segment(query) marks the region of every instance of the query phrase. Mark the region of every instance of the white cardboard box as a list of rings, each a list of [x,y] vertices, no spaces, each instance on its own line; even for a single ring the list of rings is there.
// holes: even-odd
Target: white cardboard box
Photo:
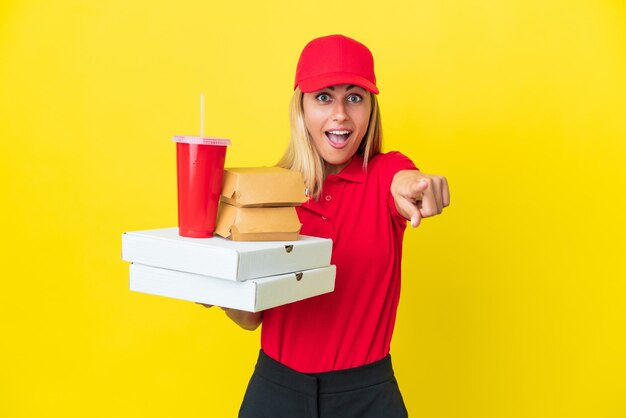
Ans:
[[[298,241],[278,241],[234,242],[221,237],[205,238],[187,238],[178,235],[178,227],[142,231],[127,232],[122,235],[122,259],[130,262],[236,281],[240,281],[329,266],[331,257],[332,240],[301,235]]]
[[[241,282],[170,270],[133,263],[130,267],[130,289],[135,291],[236,309],[252,312],[256,312],[330,292],[334,291],[335,273],[335,265],[298,272],[248,280]]]

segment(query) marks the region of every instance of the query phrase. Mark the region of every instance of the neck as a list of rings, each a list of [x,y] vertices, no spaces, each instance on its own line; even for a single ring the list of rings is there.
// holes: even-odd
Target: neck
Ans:
[[[330,164],[324,161],[324,165],[325,177],[332,174],[334,175],[339,173],[352,161],[352,157],[351,159],[344,163],[339,165]]]

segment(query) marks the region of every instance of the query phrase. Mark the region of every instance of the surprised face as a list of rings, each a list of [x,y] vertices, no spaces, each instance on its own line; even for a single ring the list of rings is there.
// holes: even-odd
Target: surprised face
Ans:
[[[306,127],[313,141],[314,146],[326,163],[327,174],[337,174],[349,163],[359,147],[367,131],[372,106],[370,93],[361,87],[345,84],[332,86],[310,93],[304,93],[303,100],[304,119]]]

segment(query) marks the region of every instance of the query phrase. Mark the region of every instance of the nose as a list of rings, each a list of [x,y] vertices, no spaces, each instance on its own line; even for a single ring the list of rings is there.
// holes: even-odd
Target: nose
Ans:
[[[344,121],[348,119],[349,118],[347,113],[346,112],[345,105],[342,101],[338,101],[334,104],[332,117],[333,121]]]

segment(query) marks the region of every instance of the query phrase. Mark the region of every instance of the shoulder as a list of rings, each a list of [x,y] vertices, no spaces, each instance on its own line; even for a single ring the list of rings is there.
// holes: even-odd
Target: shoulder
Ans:
[[[412,160],[405,155],[398,151],[391,151],[386,153],[380,153],[374,156],[368,163],[368,171],[377,172],[381,174],[394,175],[399,171],[404,170],[413,170],[417,169]]]

